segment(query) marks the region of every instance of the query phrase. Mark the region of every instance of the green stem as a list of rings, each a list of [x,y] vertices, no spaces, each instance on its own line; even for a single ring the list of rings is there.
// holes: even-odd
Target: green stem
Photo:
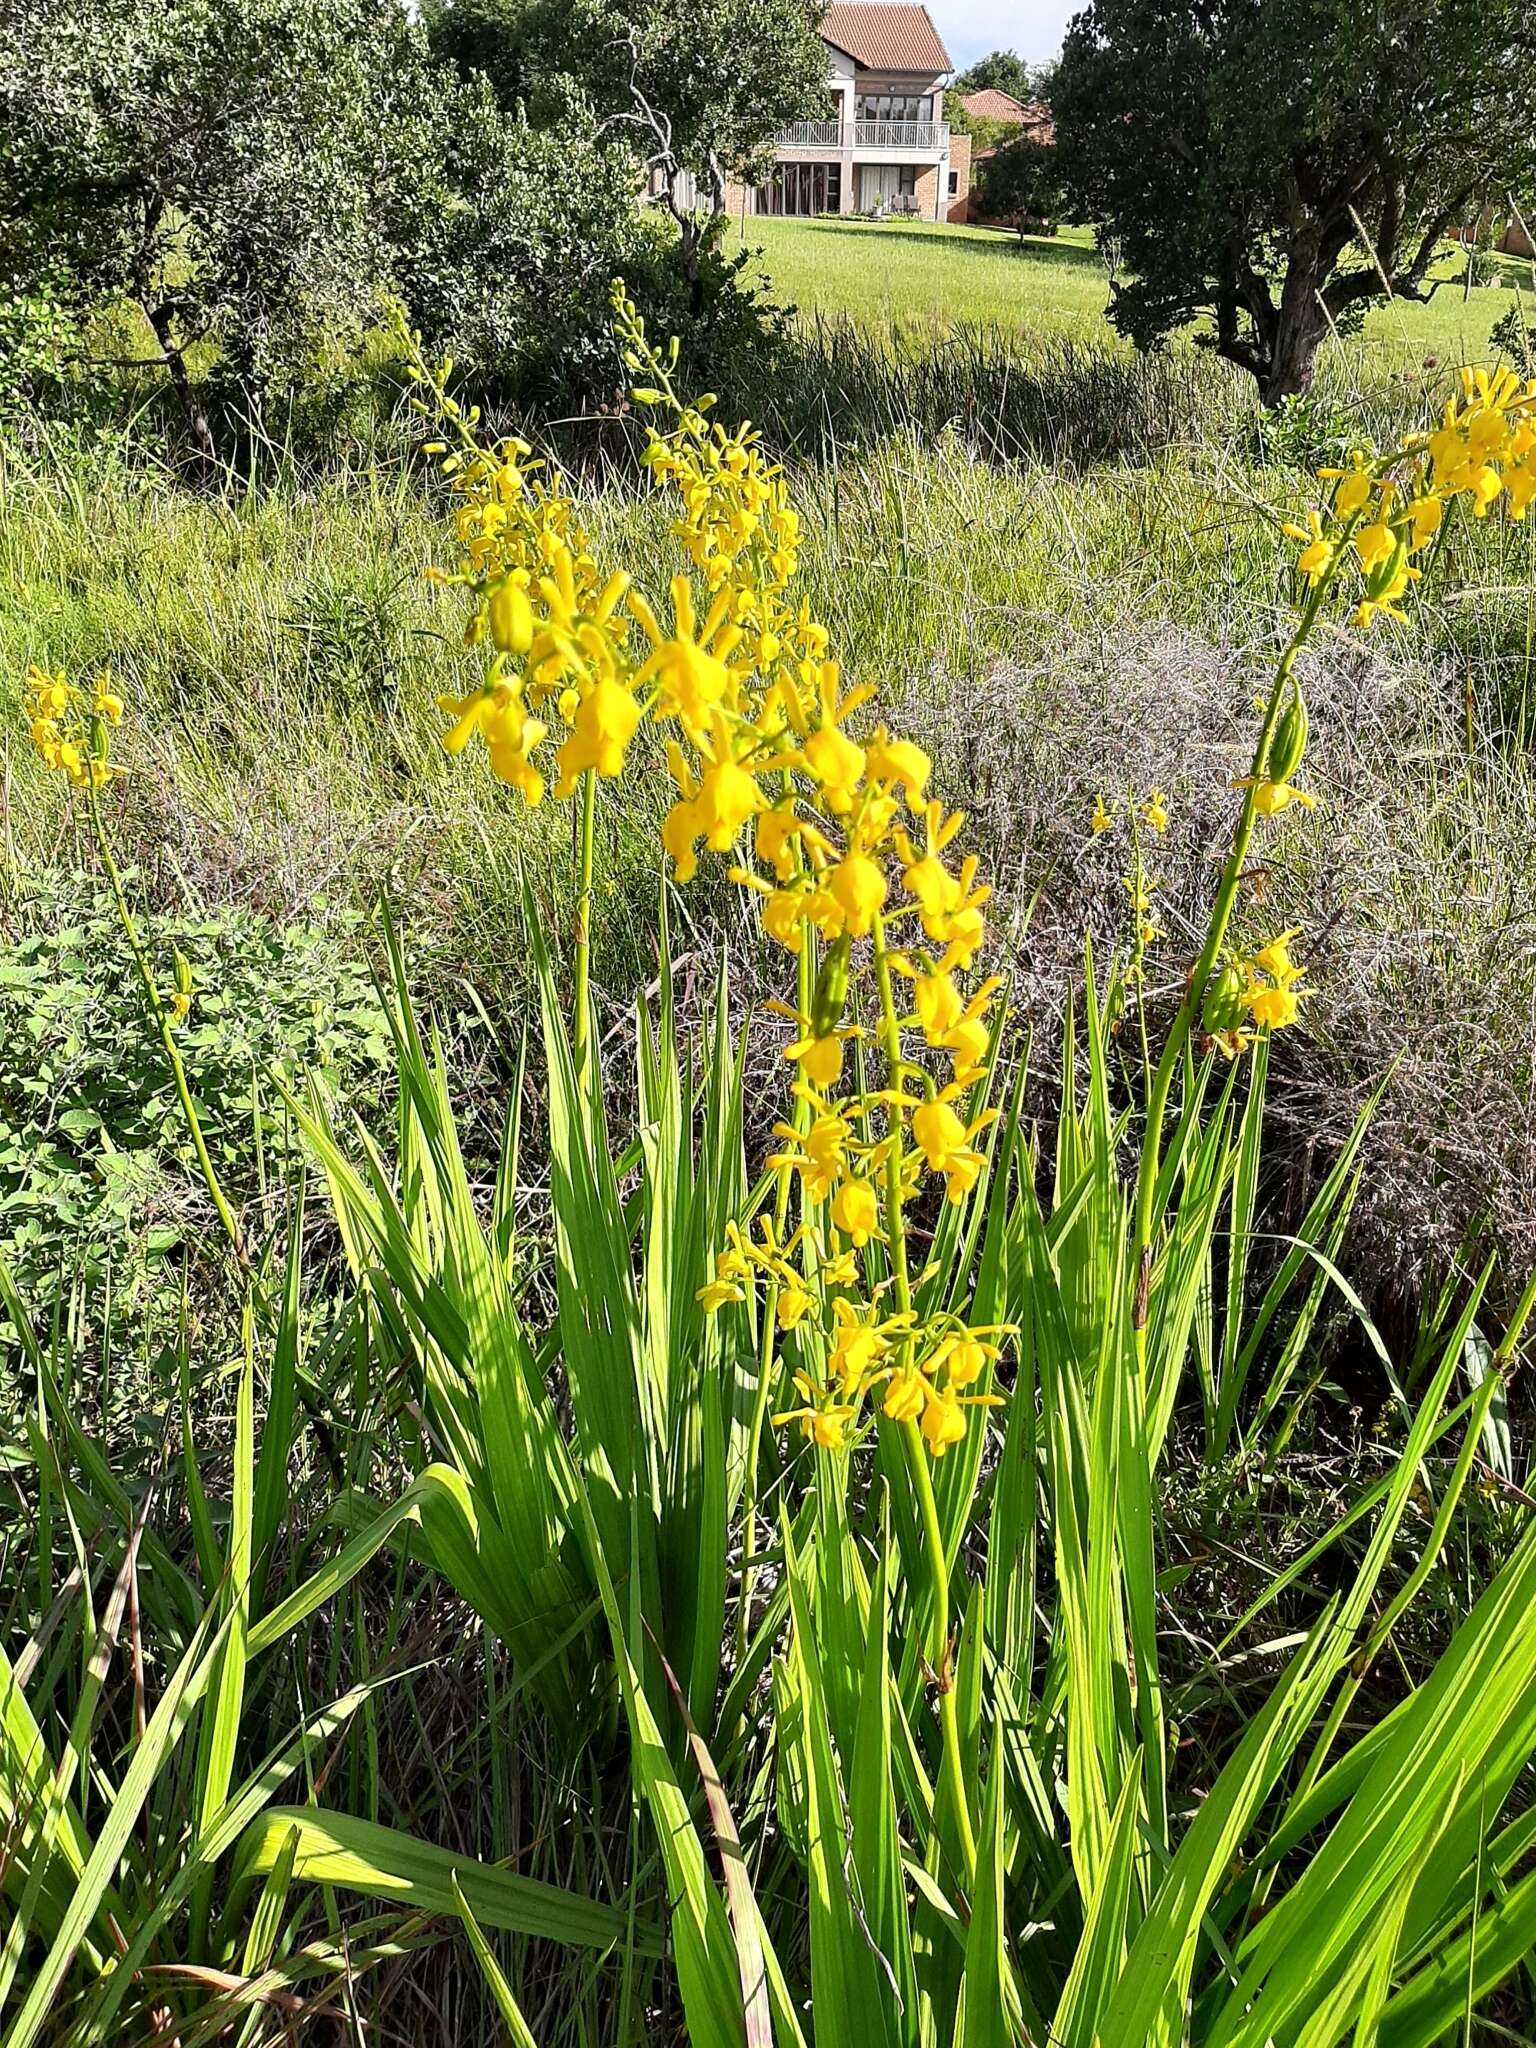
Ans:
[[[932,1600],[927,1658],[937,1686],[943,1753],[942,1777],[948,1783],[967,1887],[974,1885],[977,1851],[961,1757],[958,1714],[950,1665],[949,1567],[926,1450],[918,1424],[910,1419],[899,1425],[922,1521]],[[886,1232],[898,1307],[903,1314],[911,1311],[911,1292],[902,1201],[901,1111],[891,1107],[884,1198]],[[887,1086],[893,1096],[900,1094],[906,1071],[883,920],[877,917],[872,928],[881,1018],[881,1042],[887,1068]],[[911,1334],[902,1339],[910,1365]]]
[[[1257,788],[1251,785],[1246,791],[1230,855],[1217,892],[1204,944],[1189,980],[1149,1090],[1146,1127],[1137,1179],[1131,1281],[1136,1292],[1133,1320],[1139,1355],[1144,1356],[1156,1187],[1161,1165],[1161,1141],[1173,1079],[1199,1014],[1207,984],[1224,943],[1236,903],[1257,816]],[[1297,659],[1312,632],[1337,570],[1338,556],[1333,567],[1311,588],[1296,630],[1278,665],[1250,770],[1253,784],[1262,778],[1280,708]]]
[[[928,1659],[937,1686],[943,1751],[942,1778],[948,1782],[951,1808],[955,1816],[967,1887],[974,1886],[977,1852],[961,1756],[958,1714],[951,1669],[949,1607],[949,1572],[926,1449],[917,1422],[909,1420],[900,1425],[908,1464],[918,1498],[932,1583],[933,1602]]]
[[[593,912],[596,776],[590,768],[583,776],[580,831],[574,1003],[574,1043],[578,1074],[584,1074],[587,1066],[590,1025],[590,961]]]
[[[899,1310],[905,1313],[911,1310],[911,1294],[902,1199],[901,1113],[893,1107],[888,1117],[889,1139],[885,1170],[884,1210],[887,1241]],[[876,973],[881,1015],[881,1041],[887,1067],[887,1086],[893,1097],[900,1094],[906,1070],[901,1048],[900,1025],[896,1008],[883,919],[876,917],[873,929]]]
[[[180,1105],[190,1134],[199,1169],[236,1258],[243,1267],[248,1261],[241,1228],[223,1191],[211,1159],[184,1066],[150,962],[139,937],[101,815],[96,787],[87,781],[86,792],[93,836],[114,901],[115,908],[133,956],[148,1010],[169,1062]]]
[[[767,1290],[759,1351],[759,1376],[750,1424],[743,1494],[743,1555],[736,1626],[738,1659],[744,1655],[748,1639],[752,1593],[752,1570],[757,1548],[757,1509],[761,1446],[771,1398],[775,1361],[779,1284],[775,1278]],[[802,1017],[809,1013],[814,982],[813,944],[807,935],[796,957],[797,1008]],[[776,1242],[783,1243],[794,1170],[787,1165],[779,1169],[775,1191],[774,1219]],[[796,1095],[790,1121],[797,1133],[805,1128],[809,1120],[808,1106]],[[788,772],[782,777],[786,794],[790,788]]]

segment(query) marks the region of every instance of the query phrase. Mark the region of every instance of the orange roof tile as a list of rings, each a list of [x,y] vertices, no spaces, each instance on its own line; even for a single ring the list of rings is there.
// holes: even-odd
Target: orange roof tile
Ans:
[[[924,6],[907,0],[840,0],[828,8],[819,27],[822,38],[852,57],[861,68],[930,77],[952,70],[952,62]]]
[[[1029,109],[1012,95],[998,89],[989,88],[963,95],[961,102],[966,112],[975,118],[1013,122],[1022,125],[1036,110]]]

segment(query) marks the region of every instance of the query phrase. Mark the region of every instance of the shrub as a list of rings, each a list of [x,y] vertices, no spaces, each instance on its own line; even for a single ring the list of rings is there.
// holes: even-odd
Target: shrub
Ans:
[[[39,1308],[60,1292],[86,1300],[112,1272],[120,1340],[145,1316],[158,1327],[175,1316],[185,1252],[204,1238],[210,1221],[205,1196],[162,1050],[145,1036],[133,962],[114,911],[99,901],[90,875],[53,873],[9,909],[0,976],[0,1252],[28,1303]],[[241,1204],[258,1204],[291,1177],[295,1149],[277,1083],[311,1073],[363,1102],[378,1097],[387,1030],[366,969],[349,958],[336,930],[274,925],[258,914],[231,908],[214,917],[155,918],[143,924],[144,942],[170,989],[177,955],[185,960],[194,995],[180,1039],[196,1068],[199,1103],[210,1154]]]

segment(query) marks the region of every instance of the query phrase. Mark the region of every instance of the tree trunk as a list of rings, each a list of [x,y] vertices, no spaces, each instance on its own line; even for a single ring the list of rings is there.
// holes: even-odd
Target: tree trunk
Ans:
[[[194,443],[205,467],[212,471],[217,465],[217,452],[207,415],[188,378],[183,351],[177,342],[170,312],[164,307],[146,306],[145,311],[163,355],[172,386],[180,404]]]
[[[1309,236],[1304,247],[1292,246],[1268,359],[1261,381],[1263,403],[1274,410],[1285,398],[1306,392],[1311,386],[1317,355],[1328,328],[1318,293],[1322,280],[1315,244]]]

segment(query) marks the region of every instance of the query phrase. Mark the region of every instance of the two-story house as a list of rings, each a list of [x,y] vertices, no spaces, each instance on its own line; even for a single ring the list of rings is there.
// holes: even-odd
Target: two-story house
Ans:
[[[846,214],[878,211],[945,220],[968,186],[969,145],[967,137],[953,137],[943,117],[944,87],[953,65],[925,7],[910,0],[836,0],[819,25],[829,55],[829,108],[825,118],[796,124],[779,136],[773,173],[755,191],[734,188],[731,210],[759,214]]]

